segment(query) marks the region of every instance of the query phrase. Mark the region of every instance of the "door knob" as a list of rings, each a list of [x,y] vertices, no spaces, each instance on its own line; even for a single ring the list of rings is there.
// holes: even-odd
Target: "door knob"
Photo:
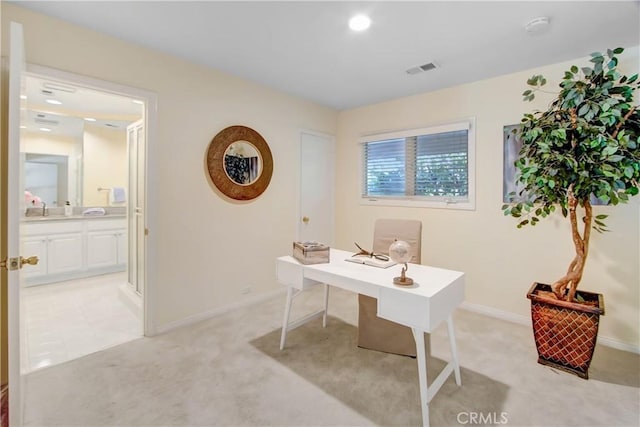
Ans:
[[[308,224],[309,220],[310,220],[309,217],[305,216],[304,215],[302,219],[303,223]]]
[[[39,261],[39,258],[36,256],[32,256],[27,258],[21,257],[20,258],[20,268],[26,264],[33,265],[37,265]]]

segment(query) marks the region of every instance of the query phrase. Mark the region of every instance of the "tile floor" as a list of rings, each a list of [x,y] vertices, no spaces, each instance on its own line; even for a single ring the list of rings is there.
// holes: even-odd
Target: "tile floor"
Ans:
[[[21,329],[21,369],[23,374],[45,367],[54,365],[138,338],[143,335],[142,328],[141,313],[136,314],[131,304],[125,304],[119,287],[126,282],[126,273],[122,272],[38,286],[26,287],[21,290]]]

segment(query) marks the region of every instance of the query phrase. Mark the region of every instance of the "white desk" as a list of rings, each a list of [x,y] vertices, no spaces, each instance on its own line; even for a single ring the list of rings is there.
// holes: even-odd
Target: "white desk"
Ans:
[[[414,279],[414,286],[402,287],[393,284],[393,278],[399,275],[401,266],[395,266],[385,269],[344,261],[354,253],[331,248],[330,253],[330,263],[310,265],[303,265],[291,256],[278,257],[276,261],[277,280],[288,288],[281,339],[280,350],[284,348],[287,332],[318,317],[323,316],[323,326],[325,328],[328,302],[328,285],[378,298],[378,316],[411,327],[416,344],[423,421],[424,427],[429,425],[429,403],[448,377],[453,371],[457,385],[461,385],[460,373],[452,319],[453,310],[464,301],[464,273],[420,265],[410,264],[406,275]],[[428,388],[424,333],[430,333],[443,321],[447,322],[452,359]],[[289,321],[292,300],[298,293],[319,284],[324,284],[325,288],[324,300],[325,304],[324,309],[308,315],[293,322]]]

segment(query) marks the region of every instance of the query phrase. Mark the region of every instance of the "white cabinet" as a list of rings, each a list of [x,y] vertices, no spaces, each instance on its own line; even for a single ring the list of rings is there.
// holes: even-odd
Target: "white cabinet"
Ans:
[[[128,238],[126,229],[123,229],[118,232],[117,237],[117,241],[118,241],[117,245],[118,249],[117,264],[120,265],[125,265],[128,261]]]
[[[88,224],[87,239],[87,268],[101,268],[110,266],[125,265],[127,258],[127,241],[126,226],[124,220],[105,220],[98,222],[92,222]]]
[[[82,233],[74,233],[70,234],[53,234],[48,236],[47,247],[47,274],[55,274],[79,271],[83,269],[83,250]]]
[[[35,266],[27,266],[21,271],[27,285],[40,284],[126,270],[127,244],[126,219],[122,218],[112,219],[100,218],[59,220],[51,219],[21,223],[21,253],[23,257],[38,256],[40,262]]]
[[[118,246],[117,235],[112,232],[89,232],[87,238],[87,264],[88,268],[98,268],[106,266],[115,265],[118,263]]]
[[[31,236],[22,239],[20,252],[24,257],[37,256],[39,260],[37,265],[26,265],[21,271],[21,275],[26,278],[34,278],[41,277],[47,274],[47,236]]]

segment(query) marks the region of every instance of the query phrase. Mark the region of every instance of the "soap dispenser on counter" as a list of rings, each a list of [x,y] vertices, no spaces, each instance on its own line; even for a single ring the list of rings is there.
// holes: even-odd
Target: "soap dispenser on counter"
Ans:
[[[69,201],[66,201],[64,208],[64,215],[67,216],[71,216],[73,211]]]

